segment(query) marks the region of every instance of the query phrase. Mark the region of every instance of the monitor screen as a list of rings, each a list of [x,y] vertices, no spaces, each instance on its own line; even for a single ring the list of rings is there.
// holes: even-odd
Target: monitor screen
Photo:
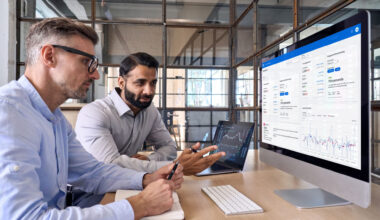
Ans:
[[[363,12],[279,51],[263,59],[261,65],[262,82],[261,93],[262,119],[261,126],[262,148],[281,154],[369,183],[369,121],[368,68],[369,64],[368,57],[368,21],[367,14]]]

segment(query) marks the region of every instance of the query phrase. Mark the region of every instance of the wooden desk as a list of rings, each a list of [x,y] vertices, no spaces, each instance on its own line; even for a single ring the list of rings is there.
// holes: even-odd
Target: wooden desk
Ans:
[[[293,176],[260,162],[258,156],[257,150],[249,152],[243,173],[218,175],[199,177],[186,177],[181,189],[177,191],[184,211],[186,220],[193,219],[206,220],[217,219],[227,219],[231,220],[244,219],[321,219],[341,219],[345,220],[354,219],[380,219],[380,186],[372,183],[372,200],[371,205],[367,210],[355,205],[309,209],[298,209],[275,194],[273,190],[280,189],[305,188],[310,188],[314,186]],[[225,216],[222,212],[205,194],[201,192],[201,187],[213,185],[224,185],[228,183],[254,201],[264,209],[265,213],[233,216]],[[114,201],[115,193],[108,193],[103,199],[101,203],[104,204]]]

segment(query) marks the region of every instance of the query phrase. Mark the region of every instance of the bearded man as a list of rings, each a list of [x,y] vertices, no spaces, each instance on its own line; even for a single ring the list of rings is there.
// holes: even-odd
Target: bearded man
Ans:
[[[213,150],[217,149],[217,146],[211,146],[198,151],[200,144],[198,143],[187,149],[177,158],[176,145],[166,128],[157,109],[152,103],[155,93],[157,81],[157,71],[159,64],[155,58],[148,54],[140,52],[128,56],[121,63],[119,72],[118,83],[119,87],[114,89],[110,95],[103,99],[97,100],[83,107],[78,115],[76,126],[76,130],[78,138],[86,150],[92,154],[97,159],[106,163],[111,163],[128,168],[146,172],[153,172],[161,167],[170,163],[174,160],[179,160],[185,175],[193,175],[207,168],[226,154],[222,151],[203,158],[203,155]],[[145,141],[154,145],[155,151],[148,156],[137,154]]]

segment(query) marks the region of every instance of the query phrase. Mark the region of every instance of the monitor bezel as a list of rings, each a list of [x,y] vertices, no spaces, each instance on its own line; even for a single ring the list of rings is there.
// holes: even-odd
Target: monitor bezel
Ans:
[[[370,104],[369,97],[369,24],[368,12],[362,11],[357,14],[319,32],[297,42],[283,49],[277,51],[261,59],[260,70],[261,78],[262,80],[262,68],[261,70],[262,63],[304,46],[340,31],[358,24],[361,23],[361,153],[361,168],[360,170],[322,159],[300,153],[276,146],[265,143],[260,140],[261,147],[274,152],[287,156],[339,173],[367,182],[370,182],[370,173],[369,166],[370,162],[369,114],[369,108]],[[262,102],[262,98],[260,95],[260,106]],[[260,123],[262,127],[262,119]],[[261,137],[263,131],[261,129]]]

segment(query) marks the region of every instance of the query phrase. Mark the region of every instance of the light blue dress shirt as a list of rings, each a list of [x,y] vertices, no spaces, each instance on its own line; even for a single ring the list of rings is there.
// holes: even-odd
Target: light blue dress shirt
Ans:
[[[59,109],[51,112],[36,90],[24,75],[18,81],[14,81],[0,88],[0,219],[125,219],[134,219],[133,209],[128,201],[124,200],[106,205],[96,205],[89,208],[82,209],[78,207],[71,207],[65,208],[66,186],[70,184],[84,191],[96,194],[102,194],[119,189],[142,189],[142,180],[144,173],[122,168],[115,165],[106,165],[98,161],[82,148],[81,144],[77,141],[75,133]]]

